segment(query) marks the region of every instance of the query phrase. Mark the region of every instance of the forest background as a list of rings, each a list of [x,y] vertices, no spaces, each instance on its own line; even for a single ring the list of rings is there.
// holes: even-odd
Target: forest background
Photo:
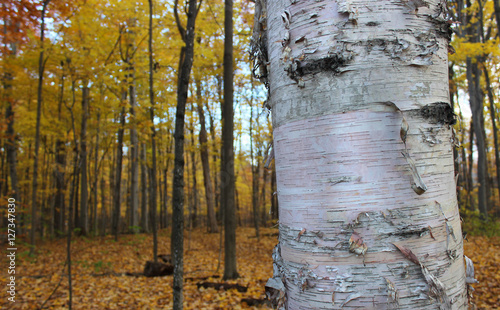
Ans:
[[[185,44],[181,29],[187,22],[188,3],[175,1],[110,1],[88,0],[66,1],[25,1],[7,0],[2,2],[0,20],[1,46],[0,173],[1,239],[9,242],[10,202],[15,201],[16,242],[26,253],[18,262],[36,275],[33,265],[63,272],[65,261],[61,240],[71,231],[80,238],[73,242],[103,246],[114,239],[111,248],[123,249],[127,243],[141,242],[142,258],[133,269],[141,269],[147,257],[155,256],[147,234],[160,230],[160,238],[169,239],[172,216],[172,194],[174,159],[174,139],[179,70],[185,56],[181,50]],[[500,99],[500,7],[499,0],[473,1],[447,1],[453,36],[449,51],[450,99],[457,117],[455,159],[457,189],[464,230],[471,238],[474,250],[486,244],[498,248],[500,231],[500,163],[498,135]],[[185,114],[184,191],[186,229],[216,248],[221,225],[221,186],[226,180],[221,176],[224,30],[224,1],[206,0],[200,3],[196,22],[193,59]],[[269,156],[272,142],[271,116],[266,106],[266,88],[254,77],[250,49],[252,35],[254,2],[249,0],[234,1],[234,162],[236,183],[235,204],[240,247],[264,247],[270,257],[275,230],[270,229],[278,219],[275,172]],[[107,271],[120,269],[123,259],[119,251],[108,259],[93,260],[84,255],[80,262],[95,271]],[[251,283],[262,288],[251,293],[261,299],[263,282],[272,270],[270,259],[265,270]],[[488,284],[492,302],[486,296],[483,303],[493,305],[500,302],[493,292],[499,283],[497,278],[495,284]],[[46,282],[47,292],[31,299],[40,307],[52,288]],[[168,240],[160,241],[160,251],[169,251]],[[44,260],[48,257],[59,257],[52,267]],[[150,2],[152,6],[152,34],[150,42]],[[205,268],[210,276],[217,265]],[[265,257],[253,258],[264,265]],[[222,260],[216,250],[214,260]],[[180,14],[174,14],[176,3]],[[54,246],[62,249],[49,251]]]

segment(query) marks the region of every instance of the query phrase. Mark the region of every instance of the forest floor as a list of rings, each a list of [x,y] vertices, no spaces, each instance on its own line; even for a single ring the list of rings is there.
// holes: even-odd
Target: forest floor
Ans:
[[[72,261],[73,309],[172,309],[172,276],[149,278],[142,276],[130,276],[125,273],[142,273],[146,261],[152,258],[152,236],[141,234],[120,236],[119,241],[115,242],[112,236],[90,238],[78,237],[72,242]],[[272,263],[271,252],[277,241],[277,229],[261,229],[261,239],[255,238],[255,231],[250,228],[239,228],[237,237],[238,271],[241,277],[231,282],[249,288],[246,292],[198,287],[201,282],[221,282],[220,276],[223,271],[223,262],[218,270],[220,234],[209,234],[199,229],[185,234],[185,262],[184,309],[270,309],[269,305],[250,306],[242,299],[251,299],[248,303],[265,298],[264,287],[267,280],[272,274]],[[0,309],[60,309],[67,308],[68,294],[68,279],[62,274],[66,272],[66,239],[45,242],[39,245],[36,256],[30,256],[27,245],[19,245],[16,258],[15,303],[8,302],[6,289],[8,276],[6,267],[0,270],[0,283],[3,297],[0,301]],[[465,252],[474,262],[479,283],[475,285],[474,300],[479,309],[500,309],[500,238],[471,237],[465,243]],[[170,240],[167,229],[159,232],[159,254],[168,254]],[[6,255],[0,257],[0,266],[8,266],[9,261]]]

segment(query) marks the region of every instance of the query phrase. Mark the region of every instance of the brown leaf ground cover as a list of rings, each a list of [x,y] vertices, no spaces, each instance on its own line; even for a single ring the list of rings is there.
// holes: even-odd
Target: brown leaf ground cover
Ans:
[[[146,261],[152,258],[152,237],[142,234],[121,236],[119,241],[115,242],[112,236],[91,238],[76,238],[72,244],[73,258],[73,309],[170,309],[172,305],[172,276],[150,278],[124,275],[128,272],[142,272]],[[272,265],[271,252],[277,241],[277,229],[261,229],[261,240],[256,240],[254,229],[242,228],[238,230],[237,244],[239,279],[229,282],[248,287],[247,292],[217,290],[213,288],[198,288],[197,283],[204,282],[220,282],[221,278],[213,277],[222,275],[223,265],[217,271],[219,255],[219,234],[208,234],[201,230],[186,233],[185,248],[185,280],[184,292],[186,309],[270,309],[267,305],[249,306],[241,299],[264,299],[264,284],[272,274]],[[40,309],[43,305],[45,309],[58,309],[67,308],[68,292],[68,282],[65,276],[66,244],[62,239],[43,243],[39,245],[36,256],[30,258],[27,246],[18,246],[16,262],[16,300],[15,305],[7,301],[6,285],[8,277],[7,268],[2,268],[0,282],[3,297],[0,301],[0,309]],[[466,254],[475,262],[476,278],[481,282],[475,285],[475,302],[479,309],[500,309],[500,238],[471,237],[465,244]],[[169,239],[168,230],[162,230],[159,235],[159,254],[169,254]],[[7,255],[1,255],[0,266],[7,266]]]

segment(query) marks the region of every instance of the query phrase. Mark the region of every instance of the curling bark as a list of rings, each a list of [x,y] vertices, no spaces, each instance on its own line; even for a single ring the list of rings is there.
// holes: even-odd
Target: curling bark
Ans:
[[[454,115],[449,104],[447,51],[451,32],[440,1],[416,1],[394,2],[337,0],[305,1],[275,0],[262,3],[262,15],[256,19],[259,29],[268,29],[253,36],[254,52],[260,78],[268,82],[273,119],[274,148],[279,206],[280,241],[273,254],[275,275],[266,284],[267,293],[279,309],[390,309],[466,309],[466,282],[460,221],[456,196],[452,147]]]

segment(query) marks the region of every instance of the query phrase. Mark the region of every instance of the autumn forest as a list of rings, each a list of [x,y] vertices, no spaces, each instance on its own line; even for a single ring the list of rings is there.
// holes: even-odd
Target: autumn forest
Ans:
[[[259,61],[262,39],[254,28],[265,29],[265,12],[254,16],[265,0],[171,0],[104,1],[98,0],[5,0],[1,2],[0,93],[0,243],[4,254],[0,260],[2,292],[1,308],[26,309],[269,309],[275,306],[264,288],[273,271],[273,248],[278,240],[279,213],[278,190],[273,145],[273,125],[266,65]],[[500,245],[500,78],[500,0],[440,1],[449,30],[448,65],[450,103],[453,110],[454,169],[465,251],[476,267],[475,293],[469,292],[469,302],[479,309],[500,308],[500,280],[498,273]],[[420,133],[427,144],[440,144],[439,134]],[[427,1],[401,1],[420,3],[416,8],[428,6]],[[296,239],[308,234],[304,228]],[[284,23],[290,16],[284,12]]]

